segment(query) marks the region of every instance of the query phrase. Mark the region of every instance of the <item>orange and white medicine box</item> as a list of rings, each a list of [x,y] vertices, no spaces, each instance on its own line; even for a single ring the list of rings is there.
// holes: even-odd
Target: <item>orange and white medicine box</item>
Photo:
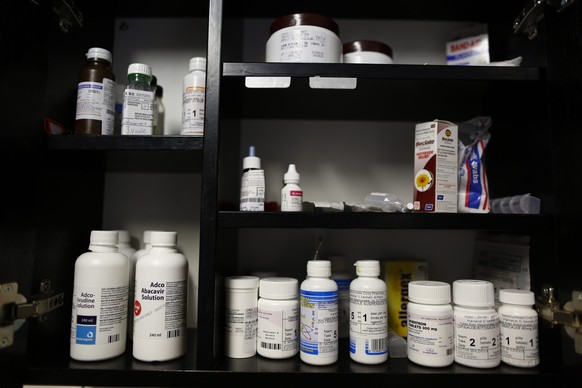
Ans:
[[[440,120],[416,124],[415,131],[414,185],[413,202],[413,212],[430,212],[457,213],[458,181],[458,126],[451,122]]]

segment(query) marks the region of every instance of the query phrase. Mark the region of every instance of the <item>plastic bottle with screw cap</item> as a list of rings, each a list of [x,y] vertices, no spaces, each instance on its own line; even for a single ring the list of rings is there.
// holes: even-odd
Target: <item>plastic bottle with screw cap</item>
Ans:
[[[89,49],[86,55],[86,65],[81,69],[77,91],[77,100],[74,133],[83,135],[87,134],[94,135],[111,135],[114,133],[115,119],[115,95],[116,81],[115,76],[112,70],[112,56],[111,52],[102,48],[94,47]]]
[[[150,362],[171,360],[183,356],[187,350],[187,318],[188,296],[188,262],[185,256],[177,250],[177,231],[151,231],[151,249],[136,262],[135,285],[135,296],[133,342],[133,357],[139,360]]]
[[[327,260],[308,260],[307,265],[307,277],[300,285],[300,359],[307,364],[318,365],[327,365],[335,363],[338,359],[339,334],[338,329],[338,288],[336,282],[331,279],[331,262]]]
[[[287,172],[284,175],[284,186],[281,191],[281,211],[286,212],[295,212],[302,211],[303,197],[303,192],[299,184],[300,178],[300,174],[297,172],[295,164],[289,164]]]
[[[494,296],[494,286],[490,281],[473,279],[461,279],[453,282],[454,324],[454,336],[455,362],[464,365],[477,368],[490,368],[498,366],[501,360],[500,325],[498,313],[494,308],[495,303]]]
[[[225,356],[232,358],[248,358],[256,355],[257,351],[257,336],[258,298],[259,278],[255,276],[230,276],[225,279],[225,346]]]
[[[70,354],[71,358],[82,361],[94,361],[112,358],[120,355],[126,350],[127,328],[128,281],[129,263],[128,258],[117,250],[118,236],[118,231],[93,230],[90,236],[89,251],[79,256],[75,262],[71,324],[71,331]]]
[[[133,63],[129,65],[127,77],[128,83],[124,92],[124,99],[122,115],[121,135],[152,135],[153,131],[154,111],[154,91],[151,85],[152,77],[152,71],[149,65],[141,63]]]
[[[260,158],[256,156],[256,151],[255,147],[251,145],[249,148],[249,153],[243,160],[243,172],[241,180],[240,197],[240,211],[264,211],[265,193],[265,182],[264,171],[261,167],[261,162]]]
[[[408,283],[407,321],[408,325],[407,348],[407,356],[409,360],[417,364],[430,367],[444,367],[450,365],[454,362],[453,350],[454,346],[454,312],[451,303],[451,288],[448,283],[439,281],[417,280]]]
[[[189,72],[184,77],[182,85],[182,120],[181,135],[198,136],[202,136],[204,132],[205,102],[206,86],[206,57],[194,57],[189,60]]]
[[[388,346],[387,291],[386,283],[380,277],[380,262],[376,260],[359,260],[354,263],[357,277],[350,283],[350,356],[352,360],[365,364],[379,364],[385,362],[388,357]]]
[[[259,288],[258,313],[257,340],[257,351],[259,355],[270,358],[277,359],[289,358],[298,354],[299,346],[299,314],[298,279],[287,277],[267,277],[260,279]]]
[[[339,338],[349,338],[350,322],[349,311],[350,313],[350,302],[349,298],[350,284],[354,277],[351,264],[348,263],[346,257],[342,256],[333,256],[329,257],[332,267],[332,272],[331,279],[337,283],[338,287],[338,328]]]
[[[540,362],[539,350],[538,321],[539,317],[537,311],[532,307],[535,303],[535,296],[533,292],[527,290],[511,289],[499,289],[499,299],[501,305],[498,309],[500,324],[501,346],[501,362],[518,367],[529,368],[537,366]]]

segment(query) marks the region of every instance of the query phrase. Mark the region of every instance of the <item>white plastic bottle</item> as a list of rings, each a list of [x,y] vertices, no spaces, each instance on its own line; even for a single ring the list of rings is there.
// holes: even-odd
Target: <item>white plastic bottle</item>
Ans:
[[[177,233],[173,231],[151,231],[151,250],[141,257],[136,264],[136,272],[133,342],[133,356],[137,359],[143,361],[165,361],[175,359],[184,355],[187,349],[188,262],[185,256],[177,250]]]
[[[532,307],[535,303],[535,296],[533,292],[525,290],[513,289],[499,289],[499,300],[502,304],[498,309],[498,313],[500,321],[501,347],[501,362],[518,367],[529,368],[535,367],[540,363],[538,329],[538,321],[539,317],[537,311]]]
[[[419,365],[431,367],[443,367],[451,365],[454,361],[454,312],[451,303],[451,288],[448,283],[439,281],[417,280],[408,283],[407,322],[408,326],[407,345],[407,356],[409,360]]]
[[[75,263],[72,308],[70,354],[71,358],[82,361],[92,361],[108,359],[121,355],[125,352],[127,335],[126,329],[127,319],[128,278],[129,266],[128,258],[117,250],[118,235],[117,231],[109,231],[95,230],[91,232],[89,250],[78,257]]]
[[[154,104],[155,97],[153,88],[151,85],[152,75],[152,71],[149,65],[141,63],[133,63],[129,65],[127,77],[128,83],[124,92],[124,100],[122,114],[122,118],[121,135],[152,135],[153,130]]]
[[[501,360],[500,327],[499,317],[494,307],[494,286],[490,281],[469,279],[453,281],[454,325],[454,359],[456,363],[477,368],[492,368],[498,366]]]
[[[258,300],[259,277],[254,276],[230,276],[225,279],[225,356],[232,358],[248,358],[256,355],[257,351],[257,338]]]
[[[118,251],[125,254],[130,261],[137,250],[131,245],[131,236],[128,230],[117,230],[118,234],[118,246],[117,244]]]
[[[128,333],[130,340],[132,340],[133,332],[134,311],[135,305],[135,274],[136,264],[139,258],[148,252],[151,248],[151,230],[147,230],[143,232],[143,246],[139,249],[134,252],[129,261],[129,286],[128,309],[128,321],[127,325]]]
[[[281,212],[298,212],[302,211],[303,195],[303,191],[299,185],[300,179],[300,174],[297,172],[295,164],[289,164],[287,172],[284,175],[284,186],[281,191]]]
[[[387,289],[385,281],[379,278],[380,272],[380,262],[376,260],[358,260],[355,264],[357,277],[350,283],[350,347],[350,356],[352,360],[365,364],[379,364],[385,362],[388,357],[388,346]]]
[[[349,294],[350,290],[350,284],[354,277],[351,271],[349,271],[349,265],[346,258],[342,256],[331,256],[329,259],[332,265],[332,272],[331,279],[337,283],[338,287],[338,330],[340,339],[344,339],[349,338],[350,316],[349,318],[350,306]]]
[[[275,359],[289,358],[298,354],[299,346],[299,311],[298,288],[298,280],[290,277],[269,277],[260,279],[259,288],[258,313],[257,336],[257,353],[262,356]]]
[[[256,156],[256,151],[254,146],[250,146],[248,156],[243,159],[243,172],[241,180],[240,197],[240,211],[264,211],[265,191],[265,182],[264,171],[261,167],[261,162],[260,158]]]
[[[339,336],[338,329],[338,288],[336,282],[330,279],[331,273],[331,262],[327,260],[308,260],[307,265],[307,278],[301,283],[300,290],[300,359],[307,364],[318,365],[329,365],[335,363],[338,359]]]
[[[182,122],[181,135],[200,136],[204,135],[204,127],[206,83],[206,58],[202,57],[194,57],[189,60],[189,73],[183,78],[182,101]]]

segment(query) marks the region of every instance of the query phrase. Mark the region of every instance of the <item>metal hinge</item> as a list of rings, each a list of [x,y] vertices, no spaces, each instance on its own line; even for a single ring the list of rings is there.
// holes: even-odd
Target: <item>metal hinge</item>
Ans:
[[[563,325],[567,334],[574,339],[575,352],[582,355],[582,291],[572,291],[572,300],[564,304],[563,308],[560,308],[560,302],[554,298],[554,289],[550,286],[543,286],[542,295],[536,302],[536,306],[539,316],[547,322],[552,328],[556,325]]]
[[[28,318],[34,318],[40,321],[45,321],[47,313],[64,305],[64,293],[56,293],[51,288],[51,282],[48,280],[43,280],[40,285],[40,289],[39,293],[31,296],[29,303],[24,296],[18,293],[18,283],[6,283],[0,284],[0,349],[12,345],[14,338],[14,332],[20,328]]]
[[[521,12],[515,20],[513,26],[514,33],[523,33],[531,40],[537,36],[538,31],[537,27],[539,22],[543,19],[545,10],[549,7],[555,8],[557,12],[561,12],[576,0],[529,0],[527,5],[523,8]]]
[[[69,31],[71,27],[75,26],[82,27],[83,23],[83,16],[73,0],[52,0],[52,8],[58,18],[59,27],[61,31],[65,33]],[[30,0],[33,4],[39,5],[43,0]]]

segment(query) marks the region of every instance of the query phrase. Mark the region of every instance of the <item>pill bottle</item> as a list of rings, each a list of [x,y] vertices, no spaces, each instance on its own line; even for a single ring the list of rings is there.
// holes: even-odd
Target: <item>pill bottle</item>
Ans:
[[[408,326],[407,347],[407,355],[409,360],[417,364],[430,367],[444,367],[450,365],[454,362],[453,348],[454,330],[453,322],[454,318],[453,308],[451,304],[451,288],[448,283],[439,281],[421,280],[408,282],[408,289],[407,322]]]
[[[152,71],[149,65],[141,63],[133,63],[129,65],[127,75],[128,82],[124,92],[124,100],[122,112],[121,135],[152,135],[153,131],[155,96],[155,88],[151,85],[152,77]]]
[[[332,269],[331,279],[337,283],[338,287],[338,330],[340,339],[345,339],[349,338],[349,332],[350,320],[349,316],[350,304],[349,296],[350,288],[350,284],[354,277],[353,267],[344,256],[330,256],[329,259],[331,261]]]
[[[270,25],[270,36],[266,44],[266,62],[293,62],[342,63],[342,46],[339,36],[339,27],[334,20],[326,16],[314,13],[296,13],[279,17]]]
[[[259,278],[255,276],[233,276],[225,278],[225,356],[232,358],[245,358],[255,356],[257,352],[257,336],[258,298]]]
[[[393,64],[393,53],[391,47],[383,42],[370,40],[356,40],[354,41],[344,43],[342,47],[343,51],[343,63],[359,63],[382,64]]]
[[[513,289],[499,289],[499,300],[502,304],[498,309],[500,324],[501,346],[501,362],[518,367],[529,368],[537,366],[540,362],[539,353],[538,322],[539,319],[537,311],[532,307],[535,303],[535,296],[533,292],[525,290]]]
[[[259,287],[257,338],[257,353],[262,356],[275,359],[289,358],[298,354],[299,344],[299,313],[298,280],[290,277],[260,277]]]
[[[189,72],[184,76],[182,84],[182,120],[181,135],[196,136],[202,136],[204,132],[205,103],[206,89],[206,57],[194,57],[189,59]]]
[[[498,366],[501,360],[500,331],[500,324],[498,314],[494,307],[495,303],[494,296],[494,287],[491,281],[471,279],[461,279],[453,282],[454,328],[454,362],[467,366],[478,368],[492,368]]]

